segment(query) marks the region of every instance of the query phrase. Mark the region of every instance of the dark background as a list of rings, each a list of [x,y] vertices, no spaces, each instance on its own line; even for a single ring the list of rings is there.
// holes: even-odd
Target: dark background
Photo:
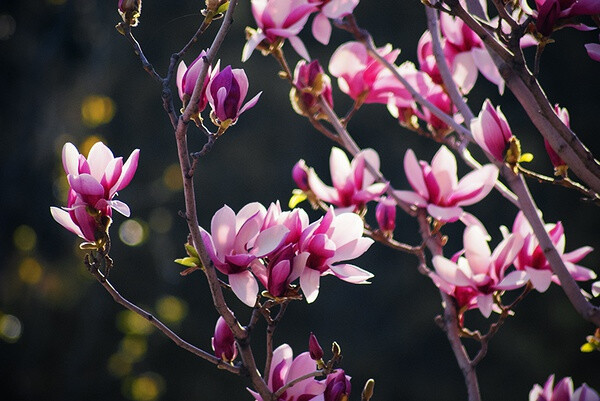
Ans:
[[[174,167],[177,160],[172,130],[161,104],[159,86],[144,72],[126,40],[113,27],[119,20],[115,1],[85,0],[0,0],[0,176],[2,184],[0,223],[0,399],[13,400],[161,400],[252,399],[243,389],[249,383],[192,356],[124,311],[85,270],[78,240],[52,220],[48,206],[65,204],[65,181],[59,154],[65,141],[71,141],[84,153],[98,137],[118,155],[128,156],[135,147],[142,150],[136,177],[119,198],[130,205],[133,218],[144,231],[144,242],[132,247],[117,239],[124,216],[116,216],[112,229],[115,266],[110,279],[125,297],[157,314],[187,340],[208,350],[216,317],[205,280],[199,272],[183,278],[173,259],[184,256],[185,222],[176,213],[185,207]],[[292,304],[274,336],[276,345],[288,342],[297,354],[306,350],[309,332],[314,331],[324,346],[336,340],[344,351],[343,367],[352,377],[355,400],[368,377],[376,380],[376,400],[455,400],[467,398],[461,375],[445,337],[432,320],[441,310],[439,293],[429,280],[417,272],[415,259],[376,245],[356,263],[376,274],[371,286],[355,286],[325,276],[317,302],[309,306],[302,301]],[[279,198],[285,206],[294,186],[289,173],[294,163],[302,157],[328,182],[328,156],[332,145],[289,107],[287,85],[278,79],[275,61],[256,52],[244,66],[240,61],[245,26],[253,25],[248,2],[242,2],[236,12],[236,22],[220,55],[223,64],[246,69],[250,82],[249,97],[263,89],[262,100],[242,117],[199,164],[195,179],[200,223],[208,227],[212,214],[225,203],[236,210],[252,200],[267,204]],[[580,354],[579,348],[594,328],[575,313],[560,289],[555,285],[544,294],[531,293],[491,342],[489,352],[478,370],[484,400],[526,400],[533,383],[542,383],[553,372],[600,389],[598,354]],[[600,152],[598,137],[600,65],[588,59],[582,44],[597,40],[597,34],[564,30],[555,35],[557,41],[544,52],[540,78],[551,100],[570,109],[573,128],[596,155]],[[361,147],[373,147],[380,152],[383,173],[399,188],[407,188],[401,161],[407,148],[413,148],[420,159],[429,160],[438,147],[400,127],[381,105],[366,105],[348,127]],[[164,73],[171,53],[180,49],[200,24],[201,1],[144,1],[142,22],[134,32],[157,71]],[[372,32],[378,46],[388,42],[404,50],[399,59],[416,61],[416,44],[426,25],[421,2],[364,1],[356,8],[357,21]],[[599,247],[597,207],[581,201],[575,192],[530,183],[547,222],[564,221],[568,251],[587,245]],[[541,139],[510,92],[500,97],[495,88],[481,77],[468,100],[476,111],[487,96],[500,105],[524,148],[536,156],[530,168],[551,175]],[[494,192],[483,202],[467,209],[486,223],[496,245],[500,237],[498,225],[511,225],[517,210]],[[302,35],[311,54],[327,65],[332,49],[351,38],[344,32],[334,31],[331,46],[325,47],[312,40],[308,26]],[[397,232],[398,239],[416,244],[415,222],[400,214]],[[459,223],[446,229],[451,238],[446,253],[453,253],[460,248],[462,227]],[[208,47],[217,29],[216,23],[184,59],[189,65],[201,48]],[[263,334],[257,329],[254,345],[259,365],[263,366]],[[230,304],[242,321],[247,321],[248,309],[230,295]],[[476,310],[466,315],[469,328],[487,327]],[[337,112],[344,114],[351,102],[335,88]],[[200,150],[204,136],[190,129],[190,149]],[[581,263],[598,271],[599,255],[595,251]],[[84,103],[100,114],[97,120],[81,114]],[[293,66],[298,57],[287,43],[284,48]]]

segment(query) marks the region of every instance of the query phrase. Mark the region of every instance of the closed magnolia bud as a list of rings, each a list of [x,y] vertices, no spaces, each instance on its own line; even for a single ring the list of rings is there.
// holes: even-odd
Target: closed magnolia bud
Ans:
[[[301,115],[313,116],[320,112],[319,97],[321,94],[330,107],[333,107],[333,103],[332,90],[330,78],[326,75],[317,60],[308,63],[304,60],[300,60],[295,68],[293,80],[295,86],[291,89],[290,98],[293,107],[296,112]]]
[[[119,0],[118,5],[118,9],[122,17],[124,22],[131,26],[136,26],[139,22],[138,18],[139,18],[141,14],[142,0]]]
[[[237,349],[235,343],[235,339],[231,330],[221,315],[217,321],[215,328],[215,333],[213,338],[212,336],[212,347],[215,353],[215,356],[228,363],[234,360],[237,355]]]
[[[313,333],[311,333],[309,339],[309,351],[311,359],[318,361],[322,360],[324,354],[323,350],[318,341],[316,337]]]
[[[303,191],[307,191],[310,189],[308,183],[308,168],[305,162],[302,158],[294,166],[292,170],[292,177],[298,188]]]
[[[385,235],[389,235],[393,232],[395,228],[396,210],[396,204],[394,200],[390,198],[386,197],[382,197],[378,204],[376,208],[376,219],[378,223],[380,229]]]

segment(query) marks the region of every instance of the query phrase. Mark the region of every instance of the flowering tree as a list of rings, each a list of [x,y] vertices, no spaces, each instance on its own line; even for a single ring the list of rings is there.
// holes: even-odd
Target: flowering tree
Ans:
[[[600,288],[594,269],[576,264],[593,250],[588,246],[566,251],[563,222],[546,223],[529,190],[526,177],[578,191],[595,204],[600,198],[600,163],[571,130],[568,111],[550,102],[536,77],[543,66],[542,53],[560,28],[592,29],[578,19],[588,17],[597,24],[600,7],[598,1],[537,1],[533,7],[525,1],[424,1],[428,26],[416,47],[419,64],[397,62],[400,52],[391,45],[379,47],[353,14],[358,1],[252,0],[252,12],[257,26],[249,27],[241,60],[249,62],[259,54],[273,57],[290,89],[291,107],[333,143],[329,160],[331,187],[302,158],[290,172],[297,186],[285,211],[277,199],[267,206],[252,201],[237,211],[226,205],[215,211],[209,226],[201,227],[198,221],[195,176],[202,173],[201,164],[225,132],[237,128],[259,100],[260,93],[246,101],[250,86],[245,70],[222,65],[216,58],[233,21],[237,0],[206,1],[203,22],[186,46],[172,55],[165,76],[155,71],[133,34],[141,16],[141,0],[120,0],[117,7],[122,19],[116,28],[130,42],[145,71],[159,84],[165,113],[173,128],[182,178],[188,231],[184,257],[177,259],[184,275],[200,270],[206,277],[218,317],[210,353],[183,340],[161,321],[120,295],[107,279],[112,267],[119,264],[110,257],[112,210],[129,215],[129,207],[114,197],[132,181],[141,154],[136,148],[125,163],[99,141],[85,157],[70,142],[63,147],[63,165],[70,188],[66,207],[50,209],[55,220],[82,239],[87,269],[118,303],[145,318],[181,347],[227,371],[250,379],[249,396],[259,400],[348,400],[351,392],[350,376],[344,371],[338,342],[325,354],[314,334],[307,338],[307,351],[295,356],[289,344],[275,345],[274,335],[278,322],[292,314],[295,302],[314,303],[329,274],[349,284],[366,284],[381,277],[351,262],[366,252],[376,252],[375,243],[415,256],[415,266],[439,292],[443,309],[435,320],[446,335],[464,378],[469,401],[482,400],[476,369],[486,355],[491,340],[526,297],[539,296],[553,284],[561,287],[576,313],[590,323],[590,335],[581,350],[600,351],[600,308],[596,306]],[[408,148],[393,161],[381,160],[375,149],[361,149],[351,135],[352,119],[367,103],[386,107],[403,128],[416,133],[438,150],[429,163]],[[479,107],[466,100],[480,74],[499,88],[500,93],[511,91],[535,127],[555,170],[551,177],[527,169],[521,164],[531,161],[502,111],[488,99]],[[331,52],[328,70],[342,92],[354,102],[343,118],[335,113],[331,80],[318,60],[313,60],[299,35],[312,17],[312,33],[318,42],[329,44],[333,26],[349,35],[349,41]],[[554,387],[552,375],[543,387],[534,385],[529,400],[600,400],[599,394],[585,384],[574,390],[571,378],[564,378]],[[520,211],[498,230],[468,211],[469,206],[484,201],[495,190]],[[398,209],[418,225],[411,246],[395,238]],[[395,163],[402,166],[409,186],[402,187],[381,174],[382,166]],[[192,46],[216,19],[223,19],[209,49],[199,51]],[[264,369],[258,369],[253,332],[264,327],[266,334]],[[206,136],[206,144],[196,153],[188,149],[188,133],[196,129]],[[458,224],[463,232],[461,246],[451,249],[446,231]],[[482,329],[474,330],[469,323],[475,308],[486,319]],[[369,401],[374,395],[374,380],[366,381],[359,398]],[[292,73],[286,51],[291,47],[302,58]],[[303,202],[321,215],[314,220],[298,205]],[[596,43],[585,46],[592,62],[598,59]],[[247,323],[236,318],[245,307],[253,310]],[[183,109],[179,112],[171,88],[174,80]],[[459,176],[456,155],[471,171]],[[199,54],[188,67],[181,58],[194,51]],[[532,61],[523,56],[525,47],[536,47]],[[486,158],[484,166],[471,155],[471,149]],[[469,339],[478,343],[475,351],[464,346]],[[492,251],[488,242],[499,242]]]

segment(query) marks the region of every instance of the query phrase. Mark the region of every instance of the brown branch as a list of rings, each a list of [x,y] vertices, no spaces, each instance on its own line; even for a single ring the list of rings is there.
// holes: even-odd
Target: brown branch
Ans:
[[[600,202],[600,196],[596,193],[585,187],[579,183],[573,180],[566,176],[563,176],[556,178],[549,177],[526,169],[519,165],[518,167],[520,172],[527,177],[532,178],[536,180],[540,183],[550,184],[564,187],[569,189],[573,189],[578,191],[587,197],[588,199],[598,203]]]
[[[145,319],[181,348],[210,362],[216,365],[219,369],[223,369],[235,374],[240,375],[241,373],[240,368],[227,363],[213,355],[191,344],[184,340],[176,334],[167,326],[152,314],[139,307],[123,297],[112,285],[100,271],[96,268],[90,267],[90,271],[98,281],[107,291],[112,297],[114,301]]]

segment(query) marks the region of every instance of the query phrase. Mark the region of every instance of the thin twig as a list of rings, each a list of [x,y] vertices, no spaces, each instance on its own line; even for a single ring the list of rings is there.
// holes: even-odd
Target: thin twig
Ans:
[[[575,181],[566,176],[562,176],[558,178],[554,178],[543,175],[526,169],[519,165],[519,171],[527,177],[535,179],[541,183],[546,183],[563,187],[576,190],[583,194],[589,199],[597,203],[600,202],[600,196],[594,192]]]
[[[316,371],[306,374],[295,379],[287,383],[276,391],[273,395],[273,400],[278,400],[281,395],[288,389],[292,387],[298,383],[304,380],[315,377],[319,377],[325,375],[325,370],[316,370]]]

